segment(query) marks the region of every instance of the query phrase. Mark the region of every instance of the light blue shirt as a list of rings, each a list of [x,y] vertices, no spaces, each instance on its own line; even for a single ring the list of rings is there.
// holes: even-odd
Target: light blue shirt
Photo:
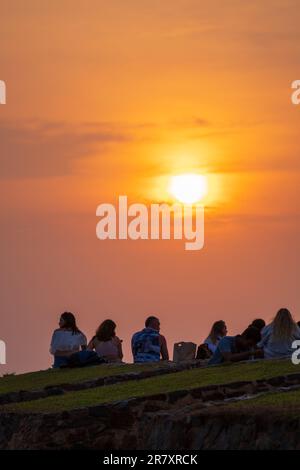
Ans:
[[[208,364],[209,365],[219,364],[224,362],[224,358],[223,354],[224,352],[235,353],[237,352],[236,343],[236,336],[224,336],[220,341],[217,347],[215,352],[210,360]]]
[[[264,352],[264,358],[270,358],[291,356],[293,352],[292,345],[293,341],[300,339],[300,330],[297,325],[289,338],[279,340],[273,337],[273,324],[271,323],[263,328],[261,335],[262,339],[258,345],[258,347],[263,348]]]

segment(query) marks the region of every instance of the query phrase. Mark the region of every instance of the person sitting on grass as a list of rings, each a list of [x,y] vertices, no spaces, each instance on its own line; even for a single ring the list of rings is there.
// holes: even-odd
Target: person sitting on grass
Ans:
[[[255,358],[259,358],[263,357],[263,353],[261,349],[256,349],[256,345],[261,339],[261,335],[257,328],[253,327],[248,327],[241,335],[233,336],[226,336],[221,339],[214,354],[210,360],[208,364],[211,365],[220,364],[226,362],[236,362],[240,361],[247,360],[252,357]]]
[[[263,328],[264,328],[266,324],[264,320],[259,318],[254,320],[253,320],[251,324],[250,323],[249,327],[254,327],[256,328],[261,332]]]
[[[154,316],[151,316],[146,319],[145,324],[145,328],[141,331],[134,334],[131,342],[133,358],[135,363],[156,362],[161,360],[169,360],[169,356],[168,351],[167,344],[166,340],[164,336],[160,334],[160,322],[158,318]]]
[[[204,342],[205,345],[207,345],[209,351],[213,354],[214,354],[220,341],[227,333],[227,328],[225,322],[222,320],[218,321],[216,321],[213,325],[209,335]]]
[[[293,351],[292,346],[293,340],[300,340],[300,328],[294,320],[289,310],[285,308],[281,308],[276,315],[273,321],[262,330],[262,338],[259,347],[262,347],[264,351],[264,356],[267,358],[275,358],[291,356]]]
[[[52,337],[50,348],[50,352],[54,357],[54,361],[53,368],[58,368],[67,365],[69,357],[73,354],[80,351],[82,349],[86,349],[87,341],[86,337],[78,328],[76,324],[76,320],[74,314],[70,312],[64,312],[61,316],[59,322],[59,327],[61,328],[55,330]]]
[[[122,342],[116,335],[116,325],[114,321],[107,319],[101,323],[96,332],[96,334],[88,344],[88,350],[94,350],[97,352],[98,356],[106,360],[106,362],[122,362],[123,355],[122,348]]]

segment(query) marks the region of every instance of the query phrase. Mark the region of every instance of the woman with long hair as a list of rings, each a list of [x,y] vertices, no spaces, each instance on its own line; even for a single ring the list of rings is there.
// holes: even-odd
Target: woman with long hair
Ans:
[[[269,358],[291,356],[293,351],[292,346],[293,341],[300,338],[300,329],[287,308],[280,308],[272,322],[264,328],[261,333],[262,337],[259,347],[263,347],[264,351],[264,357]]]
[[[216,321],[213,325],[209,334],[204,343],[208,348],[211,353],[212,353],[213,355],[216,350],[220,340],[227,334],[227,330],[226,323],[222,320],[218,321]]]
[[[54,362],[53,367],[56,368],[67,365],[69,357],[74,353],[78,352],[82,349],[86,349],[87,341],[86,336],[81,332],[77,326],[75,317],[73,313],[69,312],[64,312],[60,317],[59,324],[59,328],[54,331],[51,342],[50,348],[50,352],[54,357]]]
[[[107,319],[101,323],[96,332],[96,335],[92,339],[88,345],[88,350],[95,350],[100,358],[104,359],[108,362],[121,362],[123,357],[122,346],[122,342],[116,335],[116,325],[114,321]]]

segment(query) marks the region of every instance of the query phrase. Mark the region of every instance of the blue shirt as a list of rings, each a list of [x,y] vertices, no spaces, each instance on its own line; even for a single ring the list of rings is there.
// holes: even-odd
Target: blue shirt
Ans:
[[[135,333],[132,338],[132,351],[135,363],[151,362],[155,362],[160,360],[160,336],[158,331],[148,327],[139,332]]]
[[[238,352],[236,346],[236,340],[237,336],[224,336],[220,341],[217,347],[215,352],[209,362],[208,365],[219,364],[224,362],[224,358],[222,353],[226,352],[230,353],[234,353]]]
[[[274,327],[273,322],[263,328],[261,332],[261,340],[258,346],[264,349],[264,358],[271,358],[291,356],[293,352],[292,344],[294,340],[300,340],[300,330],[296,324],[294,329],[289,336],[284,339],[277,339],[273,337],[273,331]]]

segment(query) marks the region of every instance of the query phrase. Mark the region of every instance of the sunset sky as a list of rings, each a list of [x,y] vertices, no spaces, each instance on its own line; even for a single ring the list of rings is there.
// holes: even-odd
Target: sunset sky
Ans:
[[[300,108],[291,103],[291,83],[300,77],[300,2],[296,0],[110,0],[1,0],[0,77],[7,85],[7,105],[0,106],[1,284],[1,309],[0,338],[7,343],[7,366],[0,366],[0,372],[20,372],[50,367],[49,341],[62,311],[75,312],[80,327],[90,339],[101,320],[112,318],[117,322],[117,335],[123,339],[126,360],[131,360],[130,341],[132,333],[142,328],[146,315],[158,315],[172,355],[173,342],[184,340],[200,344],[207,335],[213,321],[225,319],[230,334],[240,333],[256,316],[269,321],[282,305],[290,308],[296,319],[300,321],[299,276],[300,207],[299,202],[300,161],[299,148]],[[119,195],[126,194],[131,202],[151,203],[171,200],[166,187],[172,175],[191,172],[206,175],[209,186],[205,204],[205,247],[202,251],[185,252],[182,241],[101,241],[96,238],[96,207],[103,202],[115,203]]]

